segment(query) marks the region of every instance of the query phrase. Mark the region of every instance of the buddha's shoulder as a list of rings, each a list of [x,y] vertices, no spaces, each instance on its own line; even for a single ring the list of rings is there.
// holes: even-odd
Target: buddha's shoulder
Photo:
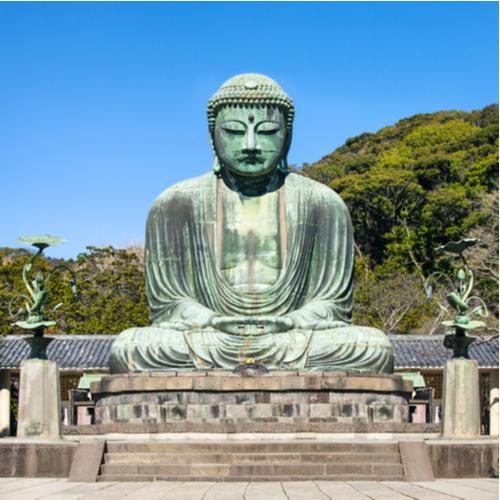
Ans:
[[[185,200],[193,200],[193,197],[200,196],[202,192],[213,189],[214,183],[214,174],[210,172],[199,176],[185,180],[184,180],[169,187],[160,194],[155,200],[151,208],[161,208],[173,202]]]
[[[309,178],[299,174],[291,173],[287,176],[286,185],[287,190],[297,190],[305,194],[308,200],[312,202],[325,203],[337,206],[345,206],[344,202],[337,192],[327,186]]]

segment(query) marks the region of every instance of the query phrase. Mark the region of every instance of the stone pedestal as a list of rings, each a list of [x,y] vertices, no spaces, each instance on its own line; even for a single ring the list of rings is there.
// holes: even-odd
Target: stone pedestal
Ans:
[[[9,436],[10,432],[10,392],[11,376],[9,371],[2,371],[0,374],[0,436]]]
[[[480,435],[480,412],[479,379],[478,364],[476,360],[458,358],[450,360],[446,364],[444,372],[444,388],[442,434],[446,437],[454,437],[458,438],[475,437]]]
[[[493,370],[495,371],[490,372],[490,395],[489,399],[490,409],[490,435],[499,435],[499,377],[498,370]]]
[[[17,432],[17,437],[28,437],[54,439],[61,438],[60,392],[59,370],[57,364],[52,361],[37,359],[22,360],[19,393],[19,414]]]
[[[187,430],[192,424],[201,422],[249,428],[266,423],[271,429],[273,424],[292,424],[301,429],[306,428],[304,424],[321,423],[327,431],[338,423],[396,423],[409,422],[408,401],[414,386],[397,375],[368,375],[356,373],[336,372],[299,373],[295,372],[274,372],[254,377],[244,377],[228,372],[148,372],[139,374],[107,376],[91,384],[91,392],[96,403],[95,416],[97,425],[118,423],[137,424],[160,424],[172,422],[185,423]]]

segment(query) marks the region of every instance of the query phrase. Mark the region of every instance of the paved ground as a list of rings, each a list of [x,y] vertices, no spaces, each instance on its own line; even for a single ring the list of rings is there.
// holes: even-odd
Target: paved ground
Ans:
[[[354,481],[342,482],[320,481],[298,482],[265,482],[257,483],[235,482],[229,483],[195,482],[77,483],[70,483],[65,479],[41,478],[0,478],[0,500],[22,500],[41,499],[62,500],[91,499],[188,500],[366,500],[406,500],[410,499],[435,500],[460,499],[483,500],[499,500],[499,483],[497,479],[443,479],[432,482],[409,483],[405,482],[368,482]]]

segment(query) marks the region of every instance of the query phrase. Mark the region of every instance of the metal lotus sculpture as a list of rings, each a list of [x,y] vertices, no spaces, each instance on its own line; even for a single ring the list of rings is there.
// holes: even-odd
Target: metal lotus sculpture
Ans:
[[[77,293],[76,276],[73,270],[64,264],[59,264],[52,268],[45,277],[41,271],[34,273],[36,261],[41,257],[45,248],[62,244],[65,240],[56,236],[42,235],[40,236],[28,236],[20,237],[16,240],[22,244],[34,246],[38,250],[23,268],[22,275],[27,294],[19,294],[13,297],[9,303],[9,314],[17,320],[12,324],[24,330],[33,332],[33,337],[26,339],[31,347],[31,353],[29,358],[47,359],[46,349],[52,339],[43,337],[45,328],[56,325],[56,321],[48,319],[45,308],[49,295],[49,286],[52,276],[57,272],[68,272],[71,276],[69,283],[74,297]],[[63,303],[59,303],[53,308],[53,312],[60,308]],[[23,305],[16,309],[14,305],[23,301]]]
[[[442,272],[432,273],[427,279],[424,285],[426,297],[430,300],[433,295],[433,284],[443,280],[451,291],[446,294],[447,307],[437,302],[443,312],[449,313],[450,309],[454,312],[453,319],[441,322],[445,327],[453,327],[454,331],[446,333],[443,342],[446,348],[453,349],[453,358],[469,358],[468,347],[476,338],[467,333],[485,327],[485,322],[476,318],[486,318],[488,314],[487,307],[481,298],[472,294],[474,283],[474,276],[462,252],[478,243],[479,239],[464,239],[457,242],[450,242],[435,249],[437,253],[450,253],[455,255],[461,260],[461,265],[454,277],[454,281]]]

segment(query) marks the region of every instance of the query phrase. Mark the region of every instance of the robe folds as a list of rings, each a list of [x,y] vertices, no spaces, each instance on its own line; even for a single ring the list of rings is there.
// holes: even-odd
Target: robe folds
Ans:
[[[246,359],[252,358],[270,368],[311,369],[344,369],[379,372],[392,370],[392,351],[389,341],[383,333],[371,328],[350,326],[352,306],[354,245],[352,226],[347,208],[339,196],[330,188],[297,174],[289,174],[279,192],[283,230],[280,236],[284,248],[282,265],[277,281],[265,289],[246,292],[230,286],[217,265],[221,260],[221,200],[228,187],[210,173],[180,183],[164,191],[154,203],[149,213],[146,231],[145,262],[146,289],[151,312],[152,327],[132,328],[119,335],[112,348],[110,366],[113,372],[159,369],[231,369]],[[214,316],[276,316],[293,319],[294,328],[286,332],[233,334],[222,332],[210,326],[210,318]]]

